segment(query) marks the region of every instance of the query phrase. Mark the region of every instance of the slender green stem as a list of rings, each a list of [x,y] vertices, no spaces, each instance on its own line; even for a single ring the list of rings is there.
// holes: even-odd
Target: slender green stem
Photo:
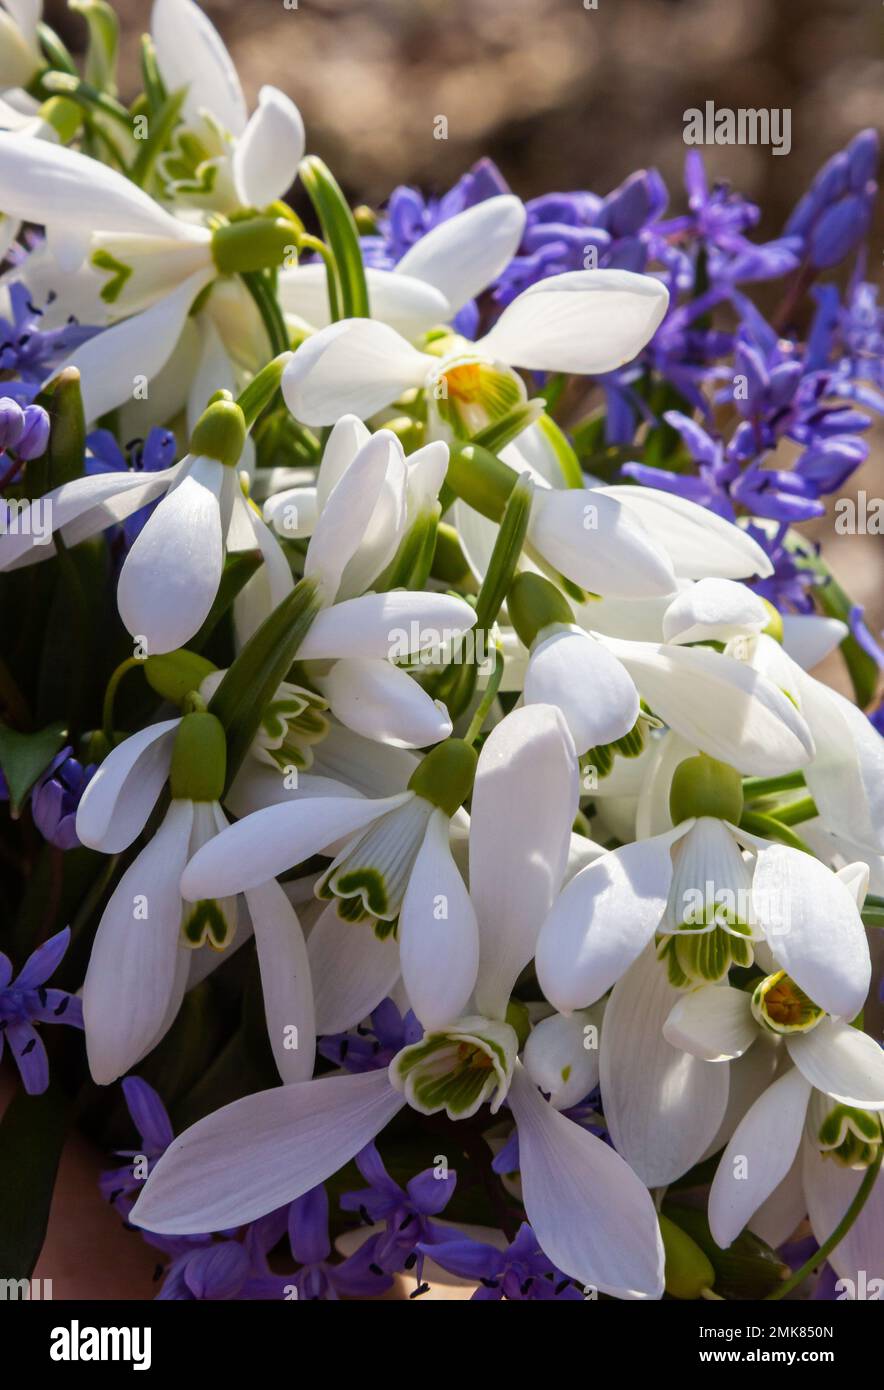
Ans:
[[[472,719],[465,735],[465,742],[472,745],[476,742],[497,695],[504,669],[504,657],[499,647],[495,649],[494,668],[490,677],[485,691],[480,702],[475,711]]]
[[[77,70],[76,65],[69,51],[57,34],[46,24],[42,22],[37,25],[37,34],[42,48],[54,67],[77,77]]]
[[[875,1185],[884,1157],[884,1134],[882,1134],[882,1141],[878,1146],[877,1156],[868,1169],[858,1190],[845,1215],[830,1236],[813,1256],[772,1293],[767,1296],[767,1301],[775,1301],[783,1299],[787,1294],[797,1287],[822,1263],[844,1238],[859,1216]]]
[[[84,80],[67,73],[52,72],[43,76],[43,86],[45,90],[55,95],[63,96],[75,102],[88,112],[100,112],[124,126],[131,136],[133,132],[133,123],[131,114],[127,108],[106,93],[100,91]]]
[[[772,813],[779,822],[786,825],[795,825],[815,818],[819,813],[815,801],[810,796],[772,808]]]
[[[298,248],[311,250],[319,254],[325,265],[326,271],[330,318],[331,322],[338,322],[341,317],[338,273],[334,256],[328,245],[320,239],[308,233],[302,233],[298,238]]]
[[[743,791],[746,801],[754,800],[788,790],[796,790],[805,786],[804,774],[800,771],[790,774],[785,774],[777,777],[763,778],[744,778],[743,783]]]
[[[274,354],[282,354],[290,350],[290,341],[283,314],[276,297],[262,272],[247,272],[241,276],[259,311]]]
[[[120,663],[111,675],[107,685],[103,703],[102,722],[102,730],[110,746],[114,747],[114,706],[117,689],[124,675],[130,670],[144,664],[142,660],[133,656]]]
[[[758,812],[744,812],[739,826],[752,834],[779,842],[815,857],[812,849],[786,825],[779,821],[775,816]]]
[[[273,398],[280,385],[283,373],[292,356],[291,352],[287,350],[278,355],[261,369],[239,396],[237,402],[245,418],[246,425],[249,429]]]
[[[884,926],[884,897],[868,894],[861,910],[862,921],[868,926],[880,928]]]

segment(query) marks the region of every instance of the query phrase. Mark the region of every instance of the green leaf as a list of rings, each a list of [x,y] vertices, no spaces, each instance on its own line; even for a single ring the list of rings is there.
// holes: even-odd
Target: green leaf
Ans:
[[[83,17],[89,27],[89,39],[85,63],[86,79],[95,86],[112,94],[116,94],[116,67],[119,31],[119,25],[116,13],[104,0],[68,0],[69,8]]]
[[[805,551],[802,546],[798,557],[806,568],[811,570],[823,581],[812,589],[812,594],[818,607],[826,616],[838,619],[849,626],[851,614],[856,604],[837,581],[821,556]],[[867,707],[874,697],[878,686],[879,674],[877,664],[850,633],[839,646],[850,677],[856,699],[861,708]]]
[[[186,93],[186,89],[181,89],[168,97],[159,110],[148,118],[148,138],[140,143],[139,152],[130,171],[130,178],[141,187],[147,187],[153,175],[157,161],[168,145],[180,118],[181,111]]]
[[[0,1191],[3,1195],[3,1218],[0,1222],[0,1272],[3,1278],[26,1279],[31,1276],[42,1247],[47,1227],[53,1189],[71,1107],[63,1092],[52,1085],[42,1095],[30,1096],[21,1091],[13,1098],[0,1123]]]
[[[243,588],[260,567],[263,558],[260,551],[256,550],[233,552],[227,557],[216,597],[208,615],[199,631],[188,644],[189,649],[196,652],[201,652],[219,623]]]
[[[221,721],[227,735],[228,747],[227,788],[232,782],[259,727],[265,711],[294,662],[299,646],[320,608],[317,586],[313,580],[302,579],[250,638],[226,673],[209,706],[209,711]]]
[[[370,317],[369,298],[361,248],[355,219],[338,184],[325,164],[315,156],[307,156],[299,167],[300,178],[312,202],[322,227],[324,237],[333,254],[336,266],[340,291],[341,318]]]
[[[14,818],[18,817],[30,791],[36,781],[65,743],[68,736],[67,728],[62,723],[55,723],[36,733],[25,734],[8,728],[0,723],[0,765],[9,789],[11,814]]]

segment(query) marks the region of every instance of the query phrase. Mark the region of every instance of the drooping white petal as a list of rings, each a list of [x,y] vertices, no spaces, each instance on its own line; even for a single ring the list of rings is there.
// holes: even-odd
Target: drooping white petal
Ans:
[[[578,801],[578,773],[573,744],[561,714],[551,706],[531,705],[515,710],[491,732],[480,754],[473,793],[469,850],[470,888],[480,928],[480,962],[476,996],[479,1010],[491,1018],[503,1018],[516,977],[531,958],[539,931],[561,882],[567,861],[571,829]]]
[[[772,682],[746,664],[705,647],[689,648],[666,644],[636,643],[605,637],[604,642],[628,670],[651,709],[689,743],[747,775],[775,775],[807,766],[813,753],[813,742],[806,723],[791,701]]]
[[[821,662],[842,642],[849,632],[847,625],[839,620],[816,614],[782,614],[783,646],[788,656],[806,671],[810,671]]]
[[[99,1084],[109,1084],[135,1064],[156,1039],[179,989],[182,995],[187,974],[179,972],[182,905],[178,882],[187,857],[193,814],[193,802],[173,801],[159,830],[122,877],[110,899],[98,927],[83,989],[83,1002],[87,1053],[93,1079]]]
[[[778,962],[814,1002],[831,1014],[851,1019],[863,1008],[871,981],[871,963],[867,939],[855,898],[845,883],[815,857],[786,846],[772,844],[758,853],[753,883],[753,899],[757,919]]]
[[[285,401],[295,418],[308,425],[330,425],[347,412],[365,419],[393,402],[408,389],[421,385],[438,360],[419,352],[387,324],[367,319],[351,319],[330,325],[302,343],[285,370],[282,385]]]
[[[535,494],[529,524],[529,539],[541,556],[569,579],[594,593],[630,598],[640,598],[672,593],[677,585],[667,554],[615,499],[609,498],[599,489],[539,489]]]
[[[129,1219],[149,1231],[190,1234],[194,1229],[223,1230],[250,1221],[295,1199],[328,1178],[371,1141],[404,1105],[404,1097],[392,1089],[385,1071],[339,1076],[273,1088],[239,1100],[207,1116],[176,1139],[155,1167]]]
[[[349,728],[367,737],[402,748],[417,748],[434,744],[447,737],[452,731],[451,721],[442,702],[433,700],[411,676],[388,661],[359,659],[344,659],[337,662],[321,683],[322,691],[336,717]]]
[[[189,902],[208,897],[223,897],[260,885],[347,835],[351,834],[408,799],[409,793],[378,801],[344,797],[308,798],[271,806],[247,816],[217,836],[196,853],[187,866],[181,881],[182,894]]]
[[[802,1177],[803,1156],[807,1146],[806,1141],[800,1145],[798,1154],[787,1174],[754,1214],[747,1224],[749,1229],[773,1249],[777,1249],[793,1235],[807,1213],[807,1204]]]
[[[727,579],[705,578],[682,590],[670,604],[663,617],[663,636],[665,641],[683,644],[715,640],[724,642],[737,635],[751,635],[764,629],[770,621],[770,614],[758,597],[743,585]]]
[[[128,401],[144,378],[149,385],[169,360],[182,334],[195,299],[216,273],[210,266],[193,275],[148,309],[104,330],[76,348],[61,366],[76,367],[81,375],[85,419],[91,422]]]
[[[247,124],[247,108],[234,64],[219,34],[207,16],[192,0],[155,0],[151,16],[151,32],[157,52],[158,67],[169,91],[187,88],[184,111],[191,123],[196,121],[201,111],[206,110],[232,135],[239,135]]]
[[[713,1237],[721,1248],[727,1248],[737,1237],[757,1210],[789,1172],[801,1142],[811,1087],[799,1071],[793,1068],[776,1080],[750,1108],[735,1131],[721,1158],[710,1190],[708,1216]]]
[[[607,373],[632,360],[652,338],[666,313],[669,297],[666,287],[651,277],[618,270],[573,271],[539,281],[520,295],[505,310],[489,334],[477,344],[477,350],[515,366],[535,370],[587,374]]]
[[[303,121],[297,106],[280,89],[264,85],[259,92],[259,104],[235,146],[233,158],[233,176],[239,201],[245,205],[260,208],[284,196],[295,180],[305,147],[305,134]]]
[[[217,593],[223,566],[223,550],[220,501],[226,470],[214,460],[196,459],[181,482],[162,501],[137,538],[126,559],[119,580],[117,596],[121,619],[133,637],[145,637],[147,650],[153,655],[172,651],[185,645],[204,623]]]
[[[880,1300],[884,1297],[884,1282],[881,1253],[884,1248],[884,1178],[879,1174],[870,1195],[852,1226],[826,1258],[844,1284],[835,1284],[838,1298]],[[802,1175],[809,1219],[815,1238],[821,1244],[833,1234],[853,1201],[866,1174],[865,1170],[848,1169],[823,1156],[809,1141],[802,1145]]]
[[[884,1051],[872,1037],[840,1020],[827,1018],[808,1033],[786,1036],[786,1046],[796,1066],[811,1085],[844,1104],[870,1110],[884,1110]]]
[[[6,215],[41,225],[57,225],[66,230],[140,233],[179,240],[204,240],[206,231],[173,217],[131,180],[102,162],[62,145],[46,141],[23,139],[9,131],[0,133],[0,205]]]
[[[338,914],[336,900],[327,906],[310,932],[307,945],[313,983],[317,1031],[320,1035],[335,1034],[353,1028],[369,1015],[383,999],[389,996],[400,975],[399,955],[395,940],[390,937],[380,940],[369,923],[354,924],[343,921]]]
[[[654,540],[670,554],[676,574],[681,578],[701,579],[709,577],[740,579],[755,575],[766,577],[773,573],[771,561],[763,549],[746,531],[705,508],[680,496],[649,487],[618,484],[598,489],[618,500],[644,523]]]
[[[658,928],[666,906],[672,874],[671,846],[690,828],[690,821],[672,831],[610,851],[580,871],[567,885],[552,906],[541,930],[536,953],[537,978],[546,997],[563,1013],[590,1005],[602,996],[640,955]]]
[[[372,318],[386,324],[409,341],[448,319],[450,312],[448,301],[436,288],[412,275],[366,267],[366,279]],[[279,278],[279,301],[284,310],[318,329],[327,327],[331,321],[325,264],[321,262],[310,262],[282,272]]]
[[[226,552],[230,554],[257,546],[263,558],[263,568],[259,573],[266,582],[269,611],[276,607],[291,591],[294,585],[291,569],[276,537],[252,505],[248,503],[241,490],[237,489],[233,502],[230,527],[226,540]]]
[[[168,777],[175,733],[180,721],[176,718],[151,725],[131,735],[115,748],[99,766],[85,789],[77,809],[76,822],[77,836],[84,845],[107,854],[116,854],[128,847],[142,831]]]
[[[278,883],[272,880],[246,891],[246,899],[254,930],[269,1039],[282,1082],[304,1081],[312,1077],[316,1037],[311,973],[303,933],[293,906]]]
[[[449,817],[437,807],[429,819],[424,840],[413,867],[400,913],[398,931],[402,976],[412,1008],[427,1031],[440,1028],[462,1015],[473,990],[479,961],[479,937],[475,911],[462,878],[454,862],[449,845]]]
[[[330,602],[338,592],[345,571],[367,541],[367,533],[381,503],[388,475],[399,464],[401,500],[400,507],[404,512],[404,466],[401,444],[390,431],[382,430],[369,438],[332,488],[314,527],[305,562],[305,576],[316,576],[321,579],[326,600]],[[381,557],[378,569],[384,564]]]
[[[607,1006],[601,1038],[600,1079],[607,1125],[615,1147],[650,1188],[671,1183],[698,1162],[721,1123],[728,1101],[728,1066],[699,1059],[672,1046],[662,1037],[663,1026],[679,996],[669,982],[665,965],[657,960],[654,947],[650,944],[614,988]]]
[[[439,223],[411,246],[397,264],[395,273],[412,276],[433,286],[443,295],[449,307],[447,318],[453,317],[464,305],[492,283],[506,267],[518,249],[526,221],[526,212],[521,200],[509,193],[485,200]]]
[[[518,1126],[522,1187],[526,1213],[546,1256],[565,1272],[587,1286],[623,1299],[659,1299],[663,1291],[664,1253],[654,1206],[649,1193],[627,1164],[612,1149],[547,1103],[523,1069],[517,1065],[508,1099]]]
[[[366,594],[337,604],[319,613],[307,633],[298,651],[298,660],[325,660],[339,657],[396,660],[455,639],[472,628],[476,620],[475,610],[458,597],[438,593],[394,590],[389,592]]]
[[[862,710],[835,691],[796,669],[802,712],[813,730],[817,755],[806,770],[806,782],[825,824],[840,835],[877,855],[884,853],[884,740]]]
[[[65,543],[70,546],[100,532],[154,499],[167,489],[174,478],[176,470],[172,468],[150,475],[146,483],[144,474],[124,472],[103,473],[74,479],[33,502],[19,514],[16,525],[10,524],[0,536],[0,571],[50,558],[56,552],[50,531],[59,530]]]
[[[663,1036],[674,1047],[711,1062],[719,1062],[739,1057],[757,1040],[758,1028],[752,1016],[749,993],[735,988],[709,984],[679,996],[663,1026]]]
[[[371,433],[358,417],[348,414],[341,417],[332,428],[325,445],[316,478],[318,511],[322,511],[337,484],[354,463],[363,448],[372,438]]]
[[[549,1097],[550,1104],[561,1111],[582,1101],[599,1083],[599,1025],[601,1010],[595,1011],[578,1011],[569,1016],[556,1013],[542,1020],[533,1027],[523,1050],[523,1065],[536,1086]]]
[[[626,734],[634,725],[639,713],[639,699],[634,684],[622,665],[604,647],[577,628],[557,630],[537,644],[532,650],[524,681],[525,704],[543,703],[556,706],[562,712],[574,742],[577,753],[582,754],[592,747],[610,743]]]

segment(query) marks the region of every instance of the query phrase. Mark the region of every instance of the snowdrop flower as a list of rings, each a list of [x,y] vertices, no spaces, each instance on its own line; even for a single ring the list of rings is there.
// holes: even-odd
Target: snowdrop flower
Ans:
[[[830,687],[815,679],[777,643],[763,634],[751,640],[734,640],[727,649],[768,676],[794,700],[813,736],[816,753],[804,770],[808,791],[816,803],[823,826],[842,842],[848,854],[863,857],[884,855],[884,739],[862,711]]]
[[[195,953],[205,946],[223,952],[236,931],[236,904],[232,895],[209,894],[193,905],[182,898],[179,879],[189,857],[223,831],[228,823],[220,805],[226,765],[225,737],[219,721],[206,712],[195,712],[145,728],[118,745],[98,769],[78,807],[77,832],[83,844],[106,853],[121,853],[141,834],[168,780],[171,800],[160,826],[123,875],[108,902],[97,931],[83,989],[83,1009],[90,1070],[98,1084],[108,1084],[125,1073],[159,1042],[176,1016],[189,981]],[[276,883],[261,882],[245,896],[258,948],[270,1040],[282,1076],[292,1081],[312,1072],[314,1041],[312,995],[305,943],[293,908]],[[298,1048],[287,1046],[286,1028],[298,1027]]]
[[[752,994],[726,986],[705,986],[680,998],[663,1028],[670,1044],[715,1063],[742,1056],[761,1033],[778,1039],[793,1064],[747,1109],[724,1151],[710,1191],[708,1220],[717,1243],[726,1248],[790,1173],[797,1155],[813,1217],[814,1199],[825,1209],[832,1205],[824,1196],[829,1177],[837,1185],[838,1164],[849,1169],[865,1169],[882,1139],[879,1112],[884,1111],[884,1052],[870,1036],[823,1011],[782,969],[760,981]],[[819,1240],[826,1239],[838,1221],[813,1225]],[[792,1201],[782,1200],[783,1212],[795,1212]]]
[[[293,416],[309,425],[330,424],[347,411],[366,418],[391,405],[409,389],[426,389],[447,423],[457,432],[468,419],[473,434],[483,420],[496,418],[524,400],[524,387],[511,368],[586,373],[606,372],[632,359],[653,335],[664,316],[668,302],[666,287],[652,278],[619,271],[571,272],[539,282],[510,303],[490,332],[474,344],[455,338],[437,340],[433,352],[419,350],[387,324],[369,320],[347,320],[325,327],[301,345],[286,372],[282,389]]]
[[[227,550],[259,548],[264,558],[274,607],[290,592],[293,582],[289,567],[275,537],[243,495],[236,469],[247,434],[242,413],[231,399],[216,400],[202,416],[191,437],[191,452],[173,467],[153,473],[110,472],[76,479],[55,489],[34,505],[48,510],[53,529],[69,547],[108,528],[157,498],[162,498],[126,556],[118,584],[118,606],[123,623],[147,654],[162,654],[182,646],[200,629],[216,597]],[[0,536],[0,570],[38,561],[54,553],[54,545],[42,545],[24,522],[15,533]]]
[[[154,0],[150,26],[159,69],[169,92],[187,89],[183,107],[185,140],[179,135],[174,151],[160,162],[170,200],[228,214],[240,207],[264,207],[282,198],[294,182],[305,147],[304,125],[296,105],[275,87],[262,86],[257,110],[249,117],[238,75],[221,37],[206,15],[192,0]]]
[[[496,1109],[506,1095],[519,1130],[522,1183],[527,1216],[546,1255],[569,1276],[622,1298],[659,1298],[663,1288],[663,1250],[654,1208],[645,1187],[613,1150],[547,1103],[516,1060],[518,1037],[503,1017],[514,980],[531,953],[537,929],[564,872],[577,789],[572,745],[556,711],[535,706],[512,714],[487,740],[488,774],[474,798],[474,818],[486,828],[471,855],[471,893],[482,939],[476,995],[483,1013],[453,1021],[398,1054],[388,1071],[322,1079],[267,1091],[230,1105],[199,1123],[171,1147],[147,1182],[131,1219],[149,1229],[173,1233],[195,1224],[221,1229],[283,1204],[317,1185],[374,1139],[408,1100],[427,1112],[445,1108],[452,1114],[468,1114],[485,1099]],[[512,804],[513,762],[542,778],[542,794]]]
[[[516,254],[527,218],[523,203],[513,195],[505,194],[486,200],[443,221],[413,245],[390,272],[367,266],[365,273],[373,318],[390,327],[405,340],[413,341],[433,327],[450,322],[463,306],[494,282]],[[325,266],[319,262],[284,268],[279,277],[279,300],[286,313],[317,329],[327,327],[330,322]]]
[[[42,0],[3,0],[0,10],[0,92],[12,89],[26,88],[46,63],[40,48],[38,29],[42,16]]]
[[[800,987],[836,1016],[851,1017],[860,1010],[869,988],[871,969],[867,942],[854,895],[841,878],[811,856],[786,846],[770,843],[737,828],[743,810],[739,775],[701,755],[679,763],[669,795],[675,829],[607,853],[575,876],[558,899],[541,932],[537,954],[538,977],[545,994],[562,1012],[591,1004],[611,988],[658,933],[673,985],[722,980],[731,964],[751,965],[753,940],[764,938]],[[743,858],[743,848],[752,851],[749,863]]]
[[[193,305],[208,287],[221,282],[226,293],[208,295],[203,312],[209,315],[231,361],[241,360],[242,346],[236,340],[255,313],[247,290],[233,277],[239,272],[279,265],[290,252],[293,239],[291,223],[274,217],[258,217],[210,228],[172,214],[124,175],[77,151],[44,141],[21,140],[15,133],[0,133],[0,208],[8,217],[40,223],[46,228],[47,252],[23,268],[22,277],[34,292],[34,275],[55,292],[68,313],[66,286],[71,281],[78,318],[93,325],[113,325],[80,346],[65,363],[81,369],[86,420],[93,420],[130,399],[139,380],[154,381],[182,341]],[[186,378],[188,385],[202,358],[198,347]],[[232,290],[237,308],[232,316],[228,299]]]
[[[652,711],[687,742],[713,757],[737,766],[745,773],[789,772],[809,759],[810,738],[791,701],[769,679],[747,680],[745,665],[711,650],[685,645],[712,640],[725,641],[739,633],[754,635],[767,626],[770,614],[763,603],[742,586],[724,579],[705,579],[676,596],[663,613],[662,628],[666,641],[661,644],[619,640],[585,630],[576,623],[570,603],[556,587],[539,575],[525,572],[517,577],[506,600],[510,620],[530,653],[523,681],[524,701],[554,704],[563,711],[579,755],[623,741],[628,755],[641,748],[645,736],[636,726],[641,714],[640,695]],[[583,609],[591,622],[592,604]]]

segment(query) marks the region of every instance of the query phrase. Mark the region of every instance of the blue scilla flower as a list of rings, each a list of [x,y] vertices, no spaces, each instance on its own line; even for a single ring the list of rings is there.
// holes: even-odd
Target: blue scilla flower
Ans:
[[[4,377],[3,390],[22,405],[31,403],[48,376],[74,349],[98,332],[97,328],[81,325],[72,319],[62,325],[51,328],[42,327],[46,311],[33,303],[27,287],[18,281],[7,285],[8,313],[0,315],[0,372]]]
[[[357,1167],[369,1186],[342,1194],[340,1204],[342,1211],[357,1212],[367,1224],[384,1223],[384,1229],[370,1238],[371,1260],[369,1267],[385,1274],[414,1270],[419,1287],[422,1280],[425,1247],[444,1239],[447,1231],[431,1219],[444,1210],[455,1191],[457,1176],[455,1170],[428,1168],[409,1180],[404,1189],[390,1176],[374,1143],[369,1143],[356,1157]]]
[[[573,1282],[550,1262],[541,1249],[530,1225],[524,1222],[511,1244],[504,1250],[465,1236],[427,1246],[423,1252],[443,1268],[462,1278],[478,1281],[480,1286],[472,1296],[472,1301],[583,1301],[584,1294]]]
[[[393,1000],[388,998],[382,1001],[371,1015],[368,1023],[348,1032],[325,1036],[318,1042],[318,1051],[322,1056],[353,1073],[357,1073],[386,1068],[401,1049],[419,1041],[424,1031],[411,1009],[402,1015]]]
[[[176,436],[169,430],[154,426],[145,440],[133,440],[122,449],[110,431],[103,429],[92,431],[87,437],[86,474],[123,471],[154,472],[168,468],[174,463],[177,449]],[[115,558],[121,563],[161,499],[159,499],[135,512],[107,533]]]
[[[19,1070],[25,1089],[31,1096],[46,1091],[49,1080],[49,1070],[46,1050],[35,1025],[61,1023],[83,1029],[82,1001],[65,991],[47,987],[46,983],[61,962],[70,941],[70,929],[66,928],[34,950],[14,981],[12,961],[0,952],[0,1057],[7,1044]]]
[[[869,229],[877,190],[876,175],[879,153],[878,135],[873,129],[867,129],[855,136],[844,150],[836,154],[825,163],[787,221],[785,235],[800,238],[803,260],[814,270],[826,269],[837,264],[864,241]]]
[[[77,809],[82,795],[95,770],[94,764],[84,768],[74,756],[72,748],[67,747],[57,755],[35,785],[31,794],[31,809],[34,822],[44,839],[57,848],[68,851],[80,845],[75,826]]]
[[[278,1211],[253,1223],[252,1249],[264,1252],[263,1268],[252,1276],[249,1286],[251,1298],[309,1301],[338,1301],[341,1297],[364,1298],[377,1296],[392,1287],[393,1278],[375,1263],[373,1242],[370,1238],[350,1256],[342,1260],[334,1257],[329,1229],[329,1203],[325,1187],[321,1184]],[[294,1271],[280,1274],[273,1271],[266,1259],[266,1254],[286,1232],[293,1259],[299,1267]]]

